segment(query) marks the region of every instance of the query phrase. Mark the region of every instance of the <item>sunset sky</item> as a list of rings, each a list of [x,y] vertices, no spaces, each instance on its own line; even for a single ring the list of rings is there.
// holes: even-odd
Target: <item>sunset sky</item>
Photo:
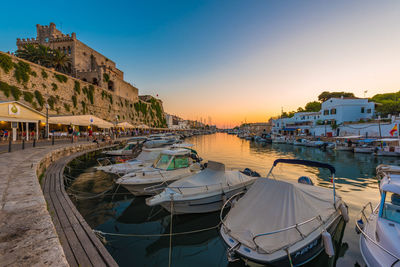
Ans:
[[[36,24],[48,24],[53,21],[64,33],[77,32],[77,38],[112,59],[125,74],[125,79],[138,87],[140,94],[158,94],[163,101],[165,111],[188,119],[212,118],[212,122],[221,127],[235,125],[245,121],[250,122],[266,121],[268,117],[279,115],[281,109],[289,111],[316,99],[319,93],[325,90],[351,91],[362,98],[366,89],[368,98],[377,93],[398,91],[400,87],[400,1],[308,1],[233,1],[207,1],[203,0],[164,1],[9,1],[2,3],[3,11],[0,20],[0,51],[16,51],[16,37],[36,37]]]

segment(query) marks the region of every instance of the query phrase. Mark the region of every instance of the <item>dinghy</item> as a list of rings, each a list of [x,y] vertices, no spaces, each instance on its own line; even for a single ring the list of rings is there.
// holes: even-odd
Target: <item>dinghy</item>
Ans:
[[[159,194],[146,200],[146,204],[150,206],[160,205],[169,211],[175,214],[194,213],[206,213],[220,210],[226,199],[233,195],[250,187],[256,179],[257,173],[248,170],[247,172],[233,171],[226,171],[224,164],[212,161],[209,161],[206,169],[195,175],[175,182],[171,184],[163,191]]]
[[[340,197],[335,194],[335,187],[331,189],[314,186],[308,182],[307,177],[300,177],[299,183],[269,179],[273,169],[278,163],[298,164],[315,167],[328,168],[331,172],[334,186],[334,167],[323,163],[301,160],[277,159],[266,178],[258,178],[247,193],[235,195],[228,200],[221,211],[221,224],[220,233],[228,248],[228,258],[232,261],[235,257],[240,257],[247,261],[263,264],[271,264],[277,266],[296,266],[304,264],[312,259],[325,250],[329,256],[334,256],[334,251],[331,237],[335,232],[341,219],[348,220],[347,207]],[[231,205],[230,211],[223,218],[224,208]]]

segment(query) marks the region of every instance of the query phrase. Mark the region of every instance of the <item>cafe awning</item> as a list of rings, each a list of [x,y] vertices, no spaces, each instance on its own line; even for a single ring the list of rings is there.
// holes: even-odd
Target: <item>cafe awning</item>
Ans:
[[[142,125],[137,126],[137,128],[144,129],[149,129],[150,127],[144,124],[140,124]]]
[[[118,123],[117,126],[118,127],[123,128],[127,128],[132,129],[130,128],[135,128],[137,127],[127,122],[120,122],[122,123]]]
[[[53,116],[49,117],[49,123],[52,124],[74,125],[79,126],[88,126],[93,125],[98,127],[99,128],[110,128],[114,126],[113,124],[97,117],[92,115],[69,115],[65,116]]]
[[[20,102],[16,101],[0,101],[0,121],[19,122],[38,123],[36,122],[40,121],[44,122],[46,118],[45,114],[42,113]]]

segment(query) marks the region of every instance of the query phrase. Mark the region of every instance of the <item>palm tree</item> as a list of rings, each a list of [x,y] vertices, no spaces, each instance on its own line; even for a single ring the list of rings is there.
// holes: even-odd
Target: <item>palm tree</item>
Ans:
[[[39,64],[46,67],[51,67],[52,63],[53,54],[53,50],[46,46],[42,45],[38,45],[36,48],[36,51],[38,59],[38,64]]]
[[[16,56],[26,60],[30,61],[34,63],[38,63],[39,61],[38,53],[36,45],[30,44],[26,44],[20,49],[19,49],[15,52]]]
[[[65,53],[57,49],[56,50],[52,50],[51,64],[56,70],[64,73],[68,73],[70,72],[71,60]]]

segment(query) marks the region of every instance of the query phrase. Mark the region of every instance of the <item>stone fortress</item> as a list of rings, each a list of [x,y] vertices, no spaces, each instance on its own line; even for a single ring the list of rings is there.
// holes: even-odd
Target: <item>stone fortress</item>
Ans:
[[[49,104],[49,115],[72,115],[91,114],[114,123],[126,121],[135,125],[145,124],[151,127],[167,127],[162,101],[152,96],[138,96],[138,89],[123,80],[123,72],[116,68],[116,63],[76,39],[76,34],[64,34],[56,28],[53,22],[48,26],[37,25],[37,38],[17,39],[17,45],[19,49],[28,44],[42,44],[53,49],[59,49],[67,54],[71,60],[70,73],[62,73],[17,57],[12,53],[5,53],[0,51],[0,101],[18,101],[44,113]]]
[[[57,49],[62,51],[70,57],[71,61],[70,71],[72,72],[68,74],[74,77],[93,84],[108,90],[115,92],[116,95],[123,97],[132,101],[138,101],[138,89],[130,84],[124,81],[124,73],[116,67],[115,63],[100,53],[91,48],[76,38],[76,33],[68,34],[64,34],[59,30],[56,27],[55,23],[50,23],[50,25],[36,25],[37,38],[17,39],[17,46],[20,50],[25,44],[40,44],[48,47],[52,49]]]

